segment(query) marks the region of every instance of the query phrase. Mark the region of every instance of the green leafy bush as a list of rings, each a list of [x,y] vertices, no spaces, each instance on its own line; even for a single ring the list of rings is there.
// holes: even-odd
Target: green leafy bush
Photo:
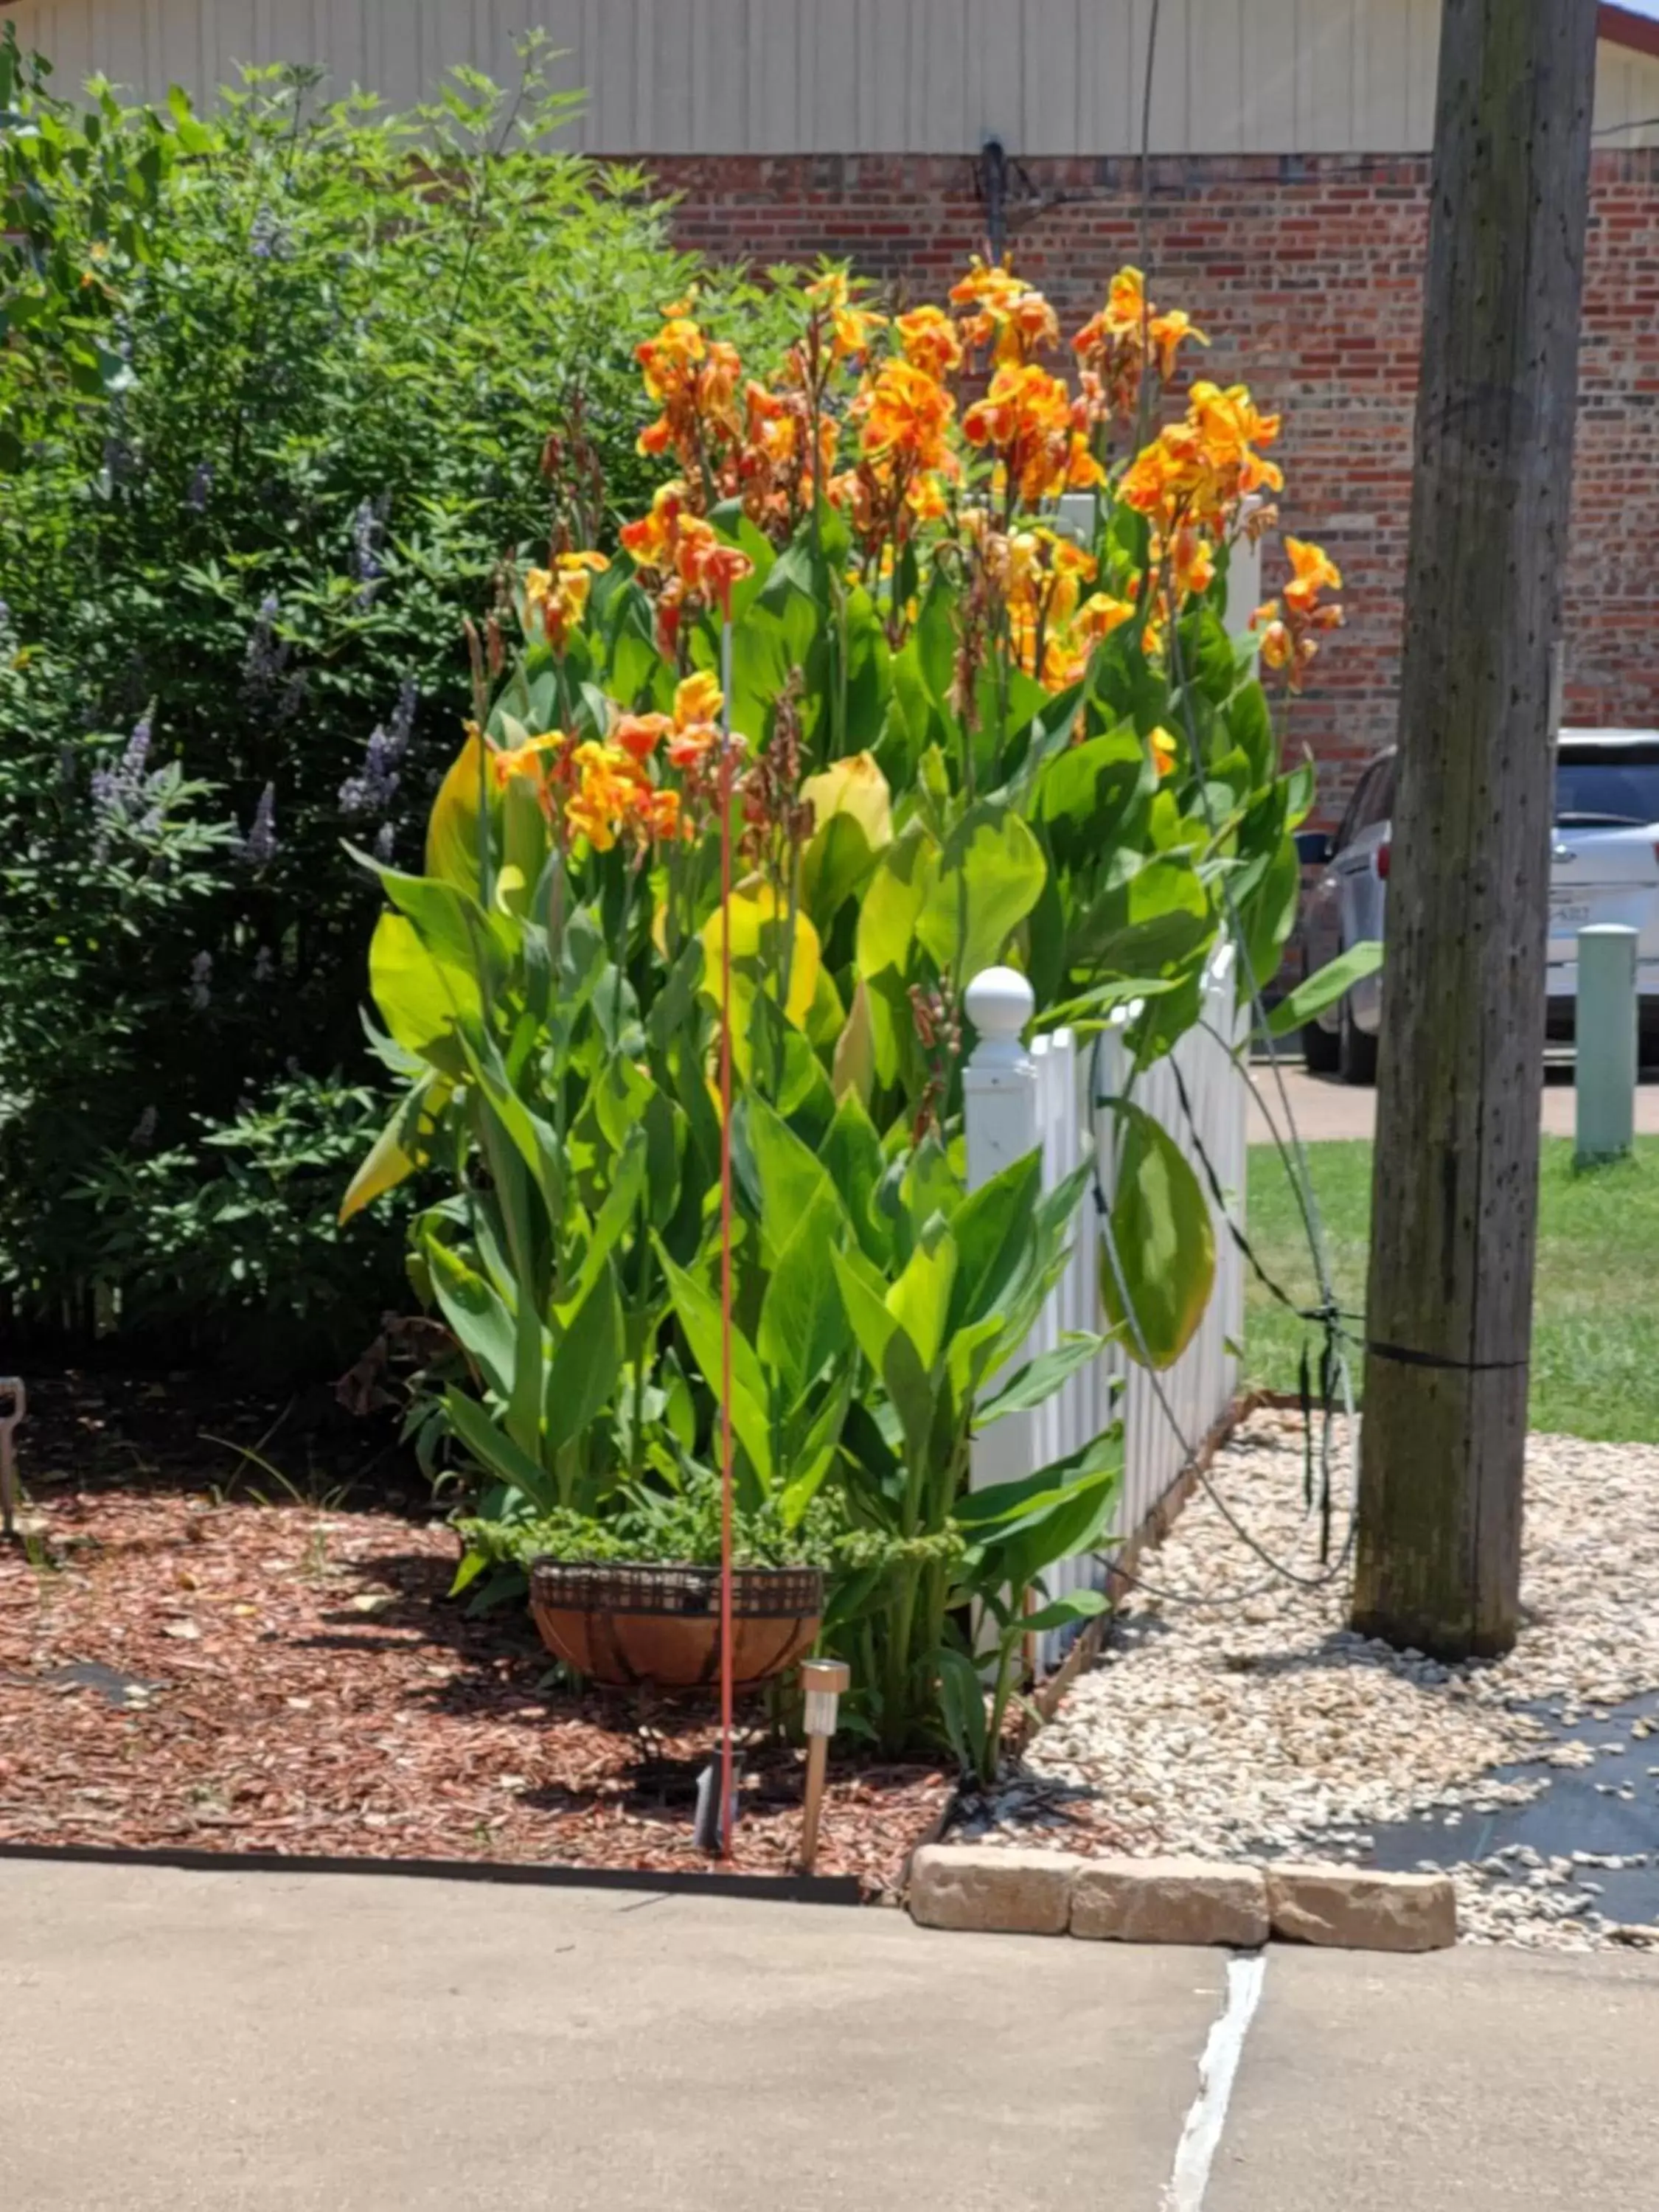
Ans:
[[[193,1298],[198,1334],[304,1316],[305,1357],[325,1314],[338,1353],[354,1348],[397,1261],[390,1224],[357,1226],[359,1297],[301,1176],[266,1177],[260,1206],[231,1204],[224,1176],[250,1120],[305,1102],[311,1142],[356,1133],[365,1074],[358,951],[374,896],[343,842],[411,861],[467,687],[463,620],[489,617],[502,555],[544,547],[577,490],[569,456],[595,456],[623,502],[646,495],[633,347],[692,274],[638,178],[551,150],[568,102],[547,92],[532,53],[512,95],[469,75],[434,107],[386,118],[362,98],[321,108],[301,74],[256,72],[214,121],[122,108],[106,93],[88,125],[30,94],[50,133],[4,137],[8,200],[42,209],[40,239],[6,250],[7,296],[31,318],[0,353],[0,416],[15,437],[0,526],[0,1268],[19,1321],[99,1304],[129,1327],[167,1323]],[[111,180],[134,177],[144,221],[123,220]],[[733,281],[727,311],[746,315],[754,295]]]

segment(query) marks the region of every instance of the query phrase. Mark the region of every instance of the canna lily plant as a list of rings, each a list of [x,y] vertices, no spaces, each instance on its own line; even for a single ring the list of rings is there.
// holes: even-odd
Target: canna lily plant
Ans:
[[[639,444],[665,471],[647,511],[609,531],[585,456],[568,443],[545,564],[507,571],[475,663],[476,718],[435,800],[421,875],[376,868],[388,900],[369,954],[380,1051],[407,1091],[345,1200],[349,1213],[424,1164],[445,1192],[417,1221],[411,1264],[466,1356],[471,1380],[446,1398],[453,1434],[489,1484],[483,1517],[508,1522],[704,1485],[718,1451],[719,988],[730,963],[736,1174],[732,1415],[745,1509],[841,1530],[829,1638],[856,1662],[866,1724],[892,1747],[947,1729],[975,1763],[990,1761],[1033,1604],[1044,1626],[1089,1609],[1087,1595],[1046,1605],[1045,1570],[1098,1542],[1109,1518],[1117,1439],[998,1491],[969,1490],[969,1444],[979,1426],[1048,1394],[1103,1340],[1087,1334],[1008,1378],[1075,1230],[1082,1185],[1043,1194],[1035,1158],[969,1194],[960,1132],[965,986],[982,968],[1012,961],[1030,977],[1041,1021],[1121,1030],[1133,1080],[1198,1018],[1206,965],[1229,937],[1255,986],[1270,978],[1294,918],[1310,769],[1286,769],[1257,661],[1291,690],[1339,617],[1337,569],[1317,548],[1287,539],[1291,579],[1240,641],[1223,620],[1231,552],[1275,527],[1279,425],[1241,386],[1179,385],[1200,333],[1181,311],[1158,312],[1129,269],[1066,349],[1050,304],[1007,269],[975,264],[944,303],[886,318],[836,269],[800,288],[796,340],[765,377],[679,300],[638,351],[651,416]],[[1128,1341],[1161,1365],[1179,1356],[1207,1299],[1214,1255],[1203,1194],[1170,1136],[1125,1096],[1113,1271],[1142,1322]],[[989,1663],[995,1711],[975,1737],[962,1692]],[[729,898],[720,896],[721,823],[738,855]]]

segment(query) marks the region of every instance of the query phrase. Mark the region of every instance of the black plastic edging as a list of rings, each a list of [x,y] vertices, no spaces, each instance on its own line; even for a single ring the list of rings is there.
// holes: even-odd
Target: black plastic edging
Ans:
[[[198,1850],[0,1842],[0,1860],[161,1868],[191,1871],[390,1876],[535,1887],[643,1892],[668,1895],[763,1899],[775,1901],[842,1906],[864,1905],[866,1893],[856,1877],[585,1868],[577,1865],[288,1854],[270,1851],[222,1852]]]

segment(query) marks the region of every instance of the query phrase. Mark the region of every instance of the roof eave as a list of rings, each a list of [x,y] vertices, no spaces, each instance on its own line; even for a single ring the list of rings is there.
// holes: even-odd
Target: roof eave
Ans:
[[[1607,4],[1605,0],[1598,10],[1598,37],[1605,42],[1659,59],[1659,21],[1620,5]]]

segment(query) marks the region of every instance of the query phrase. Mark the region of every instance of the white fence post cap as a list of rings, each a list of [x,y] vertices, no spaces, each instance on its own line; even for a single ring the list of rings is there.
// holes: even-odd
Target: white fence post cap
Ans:
[[[1021,1066],[1027,1062],[1022,1034],[1035,1012],[1035,995],[1028,978],[1011,968],[998,966],[979,972],[968,985],[964,996],[965,1009],[979,1038],[969,1063],[978,1068]]]

